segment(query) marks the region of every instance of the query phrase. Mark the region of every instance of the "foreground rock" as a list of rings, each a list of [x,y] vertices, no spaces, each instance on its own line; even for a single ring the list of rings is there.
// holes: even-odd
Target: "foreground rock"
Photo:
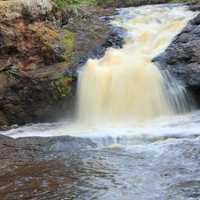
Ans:
[[[73,109],[76,86],[76,78],[73,72],[86,61],[88,57],[102,55],[108,46],[116,45],[120,45],[120,40],[116,32],[113,32],[111,27],[101,20],[96,13],[102,13],[102,11],[98,12],[92,8],[67,8],[63,10],[59,8],[51,1],[31,0],[25,1],[21,0],[19,1],[12,0],[4,1],[0,0],[0,128],[6,125],[17,124],[22,124],[32,122],[38,122],[54,120],[68,112],[71,113]]]
[[[191,20],[188,24],[184,29],[175,39],[165,52],[164,54],[155,59],[155,60],[162,69],[166,69],[178,80],[182,82],[186,87],[193,95],[200,105],[200,14],[195,19]],[[195,11],[199,11],[200,7],[197,5],[190,8]]]

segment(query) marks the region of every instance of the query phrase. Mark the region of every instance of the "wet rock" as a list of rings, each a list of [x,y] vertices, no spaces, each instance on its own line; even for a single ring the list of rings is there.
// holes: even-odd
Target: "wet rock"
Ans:
[[[195,11],[200,11],[200,5],[198,4],[192,4],[194,5],[190,5],[190,10]]]
[[[0,140],[11,140],[13,139],[9,137],[4,135],[0,134]]]
[[[22,124],[34,122],[54,121],[64,116],[69,115],[72,117],[74,109],[77,78],[77,69],[85,63],[89,57],[97,57],[102,56],[108,46],[121,47],[123,39],[119,36],[119,32],[115,31],[108,23],[102,20],[99,16],[104,14],[104,9],[99,10],[85,7],[81,8],[72,8],[60,9],[51,1],[32,0],[28,1],[4,1],[0,0],[0,111],[0,127],[7,126],[14,124]],[[105,10],[106,15],[114,11]]]
[[[162,55],[155,59],[155,61],[161,68],[162,69],[166,69],[175,77],[184,84],[189,91],[193,94],[199,104],[200,102],[200,47],[200,15],[196,15],[198,16],[191,20],[181,33],[176,37],[172,43]]]

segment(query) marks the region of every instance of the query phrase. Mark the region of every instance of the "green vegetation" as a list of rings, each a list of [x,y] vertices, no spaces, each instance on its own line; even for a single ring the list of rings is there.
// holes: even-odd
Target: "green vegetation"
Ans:
[[[63,41],[65,49],[65,57],[66,61],[70,60],[74,46],[75,40],[74,33],[70,32],[69,30],[65,30]]]
[[[62,77],[56,80],[51,83],[53,87],[53,90],[54,88],[57,92],[57,94],[55,98],[60,98],[68,96],[71,91],[70,82],[71,82],[71,78],[67,77]]]

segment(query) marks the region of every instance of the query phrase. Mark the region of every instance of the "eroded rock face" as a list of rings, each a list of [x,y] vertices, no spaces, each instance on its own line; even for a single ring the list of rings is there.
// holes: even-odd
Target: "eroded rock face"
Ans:
[[[40,0],[18,1],[12,0],[4,1],[0,0],[0,112],[0,127],[7,126],[14,124],[21,124],[39,121],[49,121],[57,119],[60,116],[73,112],[74,99],[76,87],[76,80],[77,78],[75,74],[77,67],[83,65],[89,57],[93,56],[102,55],[106,48],[115,44],[122,43],[116,33],[113,33],[109,25],[100,20],[95,10],[85,8],[77,9],[73,9],[67,8],[64,10],[59,9],[52,1],[46,0]]]
[[[165,70],[166,69],[177,79],[183,83],[186,87],[194,96],[200,104],[200,13],[197,17],[190,21],[184,29],[175,39],[172,43],[162,55],[155,59],[155,60],[160,67]],[[192,9],[195,10],[199,10],[199,6],[193,6]]]
[[[57,87],[54,82],[62,77],[62,70],[59,70],[60,66],[49,66],[65,60],[64,55],[64,46],[60,45],[63,38],[61,31],[59,30],[59,26],[54,25],[53,19],[49,20],[46,18],[55,16],[51,6],[42,8],[38,5],[38,0],[33,8],[30,0],[23,3],[25,1],[0,1],[0,33],[1,37],[0,48],[0,81],[1,85],[0,90],[0,127],[14,123],[23,124],[23,123],[41,119],[45,120],[49,114],[53,103],[55,106],[55,99],[59,98],[63,95],[67,96],[67,93],[60,95],[58,92],[60,86]],[[62,87],[70,87],[70,81],[64,81]],[[55,74],[51,81],[49,77],[52,74]],[[48,68],[51,68],[50,73],[48,72]]]

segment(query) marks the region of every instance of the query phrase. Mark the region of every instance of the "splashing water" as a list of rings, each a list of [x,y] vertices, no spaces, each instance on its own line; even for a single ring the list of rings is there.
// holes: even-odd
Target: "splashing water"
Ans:
[[[29,140],[23,139],[5,146],[9,154],[15,149],[22,153],[19,164],[14,170],[6,170],[6,175],[1,173],[5,183],[1,188],[1,192],[8,191],[15,196],[25,194],[26,185],[33,185],[28,188],[31,193],[31,188],[37,198],[60,197],[70,199],[123,200],[161,200],[165,199],[182,200],[199,200],[200,189],[200,161],[199,157],[200,147],[200,133],[199,129],[200,117],[200,111],[175,115],[176,113],[188,111],[187,95],[183,87],[178,83],[167,73],[161,74],[159,70],[150,60],[163,52],[172,40],[195,14],[180,6],[162,5],[164,6],[147,6],[139,8],[129,8],[120,10],[120,14],[113,23],[123,27],[127,30],[126,44],[122,50],[110,49],[101,60],[89,60],[80,75],[79,90],[79,106],[78,121],[65,121],[57,123],[36,124],[28,125],[7,131],[5,134],[14,138],[34,136],[55,136],[68,135],[82,137],[88,137],[97,144],[97,148],[89,146],[78,137],[75,142],[67,137],[63,138],[46,140],[41,145],[38,139],[32,141],[30,148],[24,149]],[[50,170],[44,170],[48,180],[28,172],[32,169],[43,169],[44,163]],[[35,151],[39,158],[30,163],[23,164]],[[4,162],[10,162],[4,155],[2,168],[4,172]],[[50,182],[53,178],[57,181],[54,188]],[[27,158],[22,159],[26,152],[30,153]],[[50,166],[55,162],[59,164],[55,168]],[[23,144],[18,149],[16,144]],[[38,185],[35,190],[35,184],[35,180]],[[7,183],[5,176],[9,178]],[[14,186],[14,192],[10,189]],[[47,188],[47,192],[41,192]],[[4,141],[2,147],[4,150]]]
[[[73,121],[64,121],[57,123],[35,124],[17,128],[3,133],[11,137],[52,136],[68,135],[81,137],[100,138],[103,140],[106,138],[112,138],[112,140],[117,140],[117,138],[127,138],[124,142],[133,143],[140,141],[171,137],[187,137],[199,135],[199,120],[200,112],[195,112],[187,113],[190,108],[191,102],[188,103],[188,96],[183,86],[171,77],[167,72],[161,73],[152,60],[166,49],[176,35],[182,30],[189,20],[198,15],[181,5],[156,5],[133,8],[125,8],[119,10],[119,15],[116,16],[112,23],[117,26],[123,27],[126,33],[125,40],[125,46],[121,49],[109,49],[103,58],[99,59],[89,60],[80,73],[79,86],[78,119]],[[182,112],[187,112],[183,115],[175,115]]]
[[[80,73],[79,88],[78,95],[79,101],[78,106],[78,117],[80,121],[100,122],[105,121],[137,121],[142,122],[164,115],[172,115],[181,111],[188,111],[189,107],[185,90],[169,76],[165,76],[169,79],[164,78],[159,70],[151,60],[165,50],[172,40],[186,25],[189,20],[196,15],[184,7],[145,6],[141,8],[129,8],[121,10],[119,15],[113,22],[113,24],[124,28],[127,32],[126,43],[123,49],[109,49],[102,59],[89,60]],[[175,84],[168,84],[173,81]]]

